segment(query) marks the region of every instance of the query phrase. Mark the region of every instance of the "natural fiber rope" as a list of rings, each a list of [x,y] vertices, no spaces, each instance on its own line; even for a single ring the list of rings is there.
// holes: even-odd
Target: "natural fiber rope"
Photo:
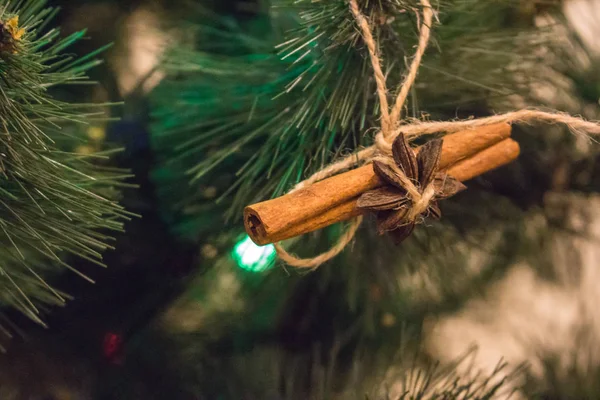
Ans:
[[[367,46],[374,73],[380,105],[382,122],[381,123],[381,131],[383,132],[390,133],[394,127],[390,118],[387,96],[386,79],[381,67],[380,58],[377,44],[374,39],[372,33],[369,23],[360,11],[356,0],[350,0],[350,9],[357,23],[361,30],[364,42]]]
[[[351,221],[351,224],[338,241],[335,246],[326,252],[312,258],[306,259],[300,259],[287,252],[279,243],[275,243],[274,246],[280,259],[290,266],[301,268],[315,268],[333,258],[346,248],[346,247],[353,239],[363,220],[363,216],[359,216]]]
[[[479,127],[501,123],[527,123],[535,121],[562,124],[567,126],[573,133],[600,135],[600,123],[586,120],[560,112],[549,112],[533,109],[525,109],[478,119],[455,121],[439,121],[427,122],[417,121],[407,125],[403,125],[394,131],[392,139],[396,138],[400,132],[410,138],[414,138],[425,135],[443,132],[450,133],[468,129],[474,129]],[[330,165],[301,182],[294,187],[293,191],[300,189],[354,167],[359,164],[372,160],[378,150],[374,145]],[[392,150],[386,150],[385,154],[389,154]]]
[[[413,84],[416,79],[421,62],[423,56],[429,43],[431,28],[434,12],[428,0],[422,0],[423,24],[420,25],[420,35],[416,53],[409,69],[409,71],[402,84],[398,95],[390,116],[394,129],[401,117],[401,113],[407,99],[410,90]],[[388,141],[388,143],[392,143],[393,139]],[[417,11],[417,18],[419,15]]]
[[[588,121],[560,112],[549,112],[533,109],[526,109],[488,117],[466,120],[423,122],[415,119],[409,124],[399,125],[402,111],[411,88],[416,79],[422,58],[429,42],[434,13],[429,0],[421,0],[423,19],[420,29],[418,46],[408,72],[402,84],[390,114],[388,103],[385,76],[382,70],[377,44],[374,40],[370,25],[359,9],[357,0],[349,0],[350,9],[359,27],[368,50],[373,69],[381,111],[381,129],[375,138],[375,144],[326,167],[295,186],[292,192],[300,189],[354,167],[359,164],[373,161],[379,152],[386,157],[377,158],[395,169],[412,201],[412,206],[407,218],[410,222],[425,211],[433,195],[432,188],[425,188],[421,194],[407,176],[388,160],[391,153],[391,144],[401,132],[409,138],[436,133],[448,133],[500,123],[526,123],[535,121],[565,124],[573,133],[580,133],[600,135],[600,123]],[[362,215],[353,220],[347,231],[341,237],[337,244],[328,251],[313,258],[301,259],[291,256],[278,242],[275,247],[280,258],[289,265],[302,268],[315,268],[335,257],[351,242],[363,220]]]

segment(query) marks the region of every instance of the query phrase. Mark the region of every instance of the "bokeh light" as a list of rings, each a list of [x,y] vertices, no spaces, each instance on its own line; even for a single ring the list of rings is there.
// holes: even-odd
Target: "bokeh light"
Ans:
[[[256,272],[262,272],[268,270],[273,266],[276,255],[275,249],[273,245],[259,246],[252,242],[251,238],[246,236],[234,246],[233,252],[233,256],[239,267],[247,271]]]

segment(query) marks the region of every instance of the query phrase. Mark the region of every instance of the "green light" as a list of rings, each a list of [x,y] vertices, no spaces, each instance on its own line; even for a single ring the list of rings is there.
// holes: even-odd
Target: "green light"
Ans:
[[[239,267],[245,270],[253,272],[262,272],[267,270],[271,267],[276,256],[276,252],[273,245],[259,246],[253,243],[251,239],[247,236],[236,244],[233,250],[233,257],[236,261]]]

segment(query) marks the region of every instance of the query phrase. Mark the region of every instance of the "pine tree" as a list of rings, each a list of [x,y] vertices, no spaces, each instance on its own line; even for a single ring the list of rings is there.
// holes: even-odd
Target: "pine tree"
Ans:
[[[531,264],[548,280],[566,271],[555,271],[555,243],[570,244],[565,238],[584,236],[562,216],[570,197],[585,198],[585,193],[599,190],[594,178],[596,151],[587,138],[570,135],[563,126],[514,126],[513,131],[525,155],[512,164],[468,182],[468,190],[444,202],[443,218],[419,229],[398,248],[368,225],[362,228],[350,249],[313,272],[297,271],[277,263],[273,246],[256,247],[243,232],[240,213],[245,205],[284,193],[299,181],[334,160],[372,142],[372,134],[379,126],[379,106],[367,51],[345,0],[247,2],[235,18],[222,16],[233,2],[216,2],[210,11],[185,0],[180,10],[168,14],[177,43],[169,45],[161,68],[166,77],[151,95],[153,149],[161,161],[154,174],[164,217],[184,246],[161,245],[176,253],[185,246],[198,248],[200,272],[188,282],[188,290],[174,303],[162,304],[140,331],[139,311],[149,298],[166,298],[164,287],[177,284],[149,279],[150,291],[110,320],[126,320],[128,343],[125,362],[99,378],[97,398],[403,399],[500,399],[516,393],[527,398],[566,398],[595,397],[595,370],[578,359],[565,377],[558,362],[544,354],[531,363],[546,362],[543,379],[526,365],[513,365],[500,360],[492,371],[477,370],[477,348],[454,360],[441,360],[428,348],[424,335],[430,321],[460,309],[471,300],[486,296],[514,263]],[[597,120],[598,110],[593,58],[561,18],[553,2],[505,0],[445,0],[434,3],[436,17],[434,35],[409,98],[406,118],[446,120],[482,116],[525,106],[548,106]],[[372,21],[390,83],[400,81],[415,50],[420,3],[415,0],[361,1],[362,11]],[[285,243],[294,253],[312,255],[329,248],[342,231],[339,225]],[[133,243],[162,241],[161,232],[139,230]],[[172,269],[176,254],[163,255],[163,248],[151,254]],[[58,145],[66,129],[61,122],[60,131],[42,126]],[[122,172],[85,164],[117,180]],[[90,121],[76,106],[69,119]],[[120,218],[127,215],[112,202],[110,210]],[[552,23],[539,27],[540,14]],[[486,310],[485,318],[495,319],[494,310]],[[105,196],[103,189],[94,185],[94,192]],[[65,137],[69,151],[76,145]],[[561,91],[550,99],[547,91]],[[13,36],[23,25],[13,25]],[[89,159],[76,152],[77,161]]]
[[[100,49],[82,58],[75,58],[68,53],[68,48],[85,36],[85,32],[76,32],[63,38],[59,30],[50,26],[59,9],[48,7],[46,0],[2,0],[0,4],[0,103],[2,126],[0,138],[1,159],[0,234],[1,298],[2,304],[18,309],[35,321],[42,324],[42,314],[47,304],[62,305],[69,296],[46,282],[65,270],[90,280],[70,265],[74,256],[102,266],[102,252],[111,248],[111,232],[122,230],[124,220],[131,216],[118,204],[119,189],[129,174],[125,171],[111,167],[107,160],[115,150],[95,152],[87,143],[90,134],[101,133],[106,119],[106,105],[78,104],[59,100],[67,93],[65,89],[94,84],[86,76],[86,71],[100,63],[96,58],[104,49]]]
[[[469,190],[444,204],[444,220],[417,232],[398,249],[364,228],[351,249],[308,276],[288,276],[276,269],[256,277],[237,272],[227,249],[236,243],[237,262],[248,270],[268,269],[273,260],[272,249],[254,250],[259,262],[250,263],[251,243],[243,238],[240,220],[243,206],[285,193],[297,182],[348,152],[371,143],[368,132],[378,126],[378,104],[368,56],[345,1],[320,2],[275,0],[257,7],[254,14],[237,20],[217,18],[205,9],[190,17],[190,24],[177,27],[194,32],[194,39],[170,50],[165,57],[166,78],[152,95],[155,122],[153,128],[154,148],[164,161],[155,178],[175,232],[188,240],[199,240],[220,254],[210,275],[203,278],[193,292],[205,294],[188,301],[208,306],[212,285],[225,273],[235,276],[242,288],[236,296],[253,300],[232,313],[215,311],[215,319],[201,320],[219,333],[229,325],[224,314],[242,320],[231,340],[272,332],[286,344],[279,352],[294,360],[295,349],[314,348],[317,360],[336,347],[334,338],[358,323],[357,332],[345,351],[385,352],[398,347],[399,326],[421,327],[423,316],[457,309],[465,300],[484,291],[514,260],[533,257],[538,264],[543,255],[540,245],[548,231],[531,236],[526,227],[543,213],[541,195],[547,190],[551,176],[542,164],[520,162],[469,183]],[[458,1],[440,2],[433,45],[424,57],[417,85],[412,89],[408,110],[411,118],[451,119],[455,117],[485,116],[523,104],[544,106],[543,99],[533,99],[533,90],[547,78],[538,71],[561,70],[560,62],[547,66],[547,58],[539,54],[545,48],[561,51],[547,29],[534,26],[535,8],[520,7],[518,1]],[[389,81],[400,81],[417,40],[413,10],[421,6],[415,1],[364,2],[363,11],[374,24]],[[303,254],[317,254],[337,238],[338,226],[293,241],[293,250]],[[391,362],[376,362],[363,354],[327,360],[325,370],[350,358],[369,371]],[[464,394],[462,390],[475,382],[447,390],[440,398],[489,398],[490,392]],[[523,126],[515,132],[526,151],[540,148],[539,139],[529,141],[531,130]],[[563,130],[554,128],[559,134],[542,146],[552,147],[558,140],[572,148],[573,141]],[[320,361],[302,360],[299,367],[307,376],[319,369]],[[334,383],[314,377],[299,381],[302,388]],[[430,393],[414,388],[408,398],[432,398]],[[277,372],[283,381],[294,372]],[[419,339],[408,335],[410,344],[415,347]],[[343,368],[335,373],[345,376],[352,373]],[[319,393],[315,398],[330,398],[331,394]],[[329,315],[336,315],[336,320],[326,324]],[[417,368],[414,364],[402,373]]]

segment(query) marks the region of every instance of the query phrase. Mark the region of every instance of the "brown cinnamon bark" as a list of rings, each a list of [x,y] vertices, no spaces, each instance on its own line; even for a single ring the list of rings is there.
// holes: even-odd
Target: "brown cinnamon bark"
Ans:
[[[244,211],[244,222],[247,233],[256,244],[263,245],[283,240],[310,232],[359,215],[361,211],[356,208],[356,201],[361,194],[384,184],[373,171],[371,164],[360,168],[329,178],[297,191],[271,200],[249,206]],[[442,151],[440,170],[448,170],[449,174],[462,181],[467,180],[512,161],[518,156],[519,148],[517,143],[509,139],[511,131],[510,125],[503,123],[455,133],[445,136]]]

